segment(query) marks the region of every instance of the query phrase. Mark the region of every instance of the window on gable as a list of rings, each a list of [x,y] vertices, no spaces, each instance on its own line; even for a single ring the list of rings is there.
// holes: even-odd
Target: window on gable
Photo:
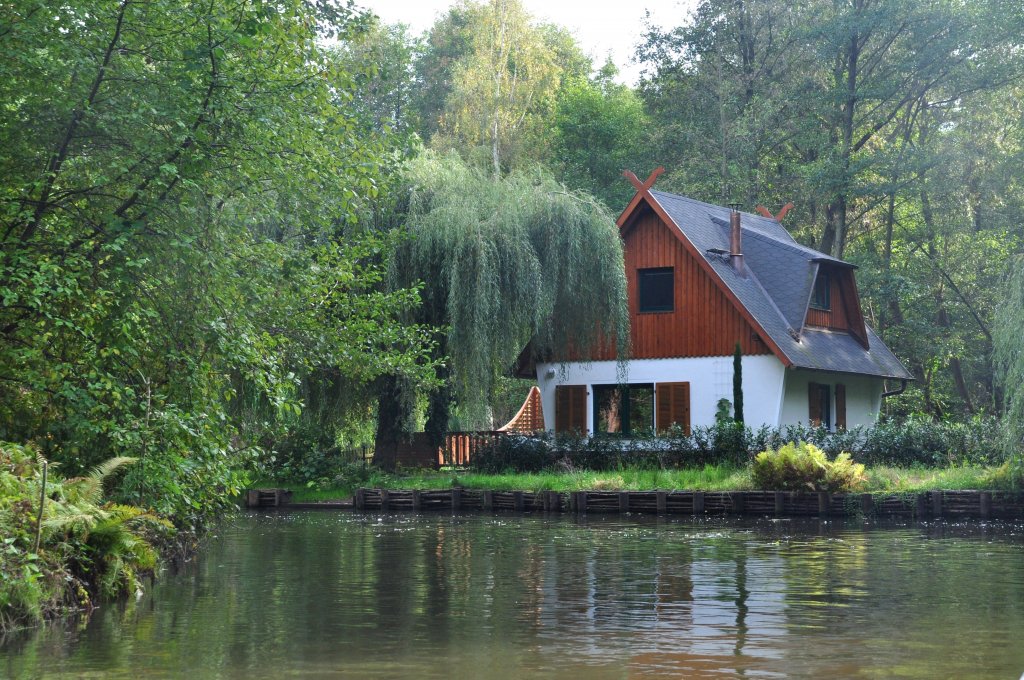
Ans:
[[[830,310],[831,306],[831,286],[829,274],[819,270],[815,282],[811,303],[812,308],[823,310]]]
[[[638,284],[639,312],[670,312],[674,310],[674,269],[670,267],[658,268],[638,269]]]

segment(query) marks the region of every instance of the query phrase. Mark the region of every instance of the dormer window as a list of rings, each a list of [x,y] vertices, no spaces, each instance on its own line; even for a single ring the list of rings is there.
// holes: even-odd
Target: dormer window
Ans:
[[[810,304],[812,308],[827,311],[831,309],[831,291],[830,278],[829,274],[819,271],[816,278],[812,298]]]
[[[638,269],[638,305],[640,313],[659,312],[674,312],[674,269],[670,267]]]

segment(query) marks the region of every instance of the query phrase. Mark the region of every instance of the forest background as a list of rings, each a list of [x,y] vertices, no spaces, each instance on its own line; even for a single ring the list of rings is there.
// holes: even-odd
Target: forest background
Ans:
[[[455,3],[423,36],[332,2],[39,2],[19,0],[0,8],[0,165],[0,298],[0,440],[29,443],[71,477],[114,455],[133,455],[116,493],[194,527],[217,514],[259,466],[293,466],[417,428],[490,428],[512,414],[526,391],[506,374],[530,338],[553,345],[603,324],[621,328],[624,282],[611,272],[622,259],[612,221],[633,192],[620,173],[666,167],[658,187],[712,203],[776,208],[793,201],[785,224],[801,242],[855,263],[867,319],[917,377],[904,395],[886,402],[887,415],[959,420],[1006,414],[1012,443],[1019,442],[1022,297],[1021,268],[1024,141],[1024,7],[1002,0],[807,0],[798,3],[705,0],[675,28],[650,27],[634,51],[643,71],[636,87],[616,83],[614,63],[594,63],[565,28],[534,20],[516,0]],[[555,268],[536,246],[556,239],[572,255]],[[455,269],[475,271],[477,286],[455,278]]]

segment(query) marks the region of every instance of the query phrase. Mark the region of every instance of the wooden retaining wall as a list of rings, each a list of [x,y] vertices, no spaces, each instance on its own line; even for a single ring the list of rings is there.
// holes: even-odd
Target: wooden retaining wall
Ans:
[[[732,514],[788,517],[793,516],[901,516],[919,518],[943,518],[1024,519],[1024,493],[989,491],[939,491],[899,494],[832,494],[821,492],[746,491],[734,492],[666,491],[595,491],[561,492],[493,491],[473,489],[419,490],[395,490],[362,488],[355,491],[354,509],[368,511],[481,510],[485,511],[672,514],[681,515]]]

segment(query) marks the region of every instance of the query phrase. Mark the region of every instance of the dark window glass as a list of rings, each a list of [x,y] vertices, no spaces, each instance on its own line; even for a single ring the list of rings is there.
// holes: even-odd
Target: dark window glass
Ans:
[[[824,310],[830,310],[830,278],[828,274],[819,271],[815,283],[811,304],[813,308]]]
[[[652,430],[654,423],[654,387],[650,384],[628,386],[612,385],[597,385],[593,386],[594,404],[594,422],[596,434],[613,434],[627,436],[643,434]]]
[[[819,386],[820,409],[821,415],[821,426],[828,430],[832,430],[831,405],[831,389],[829,385],[823,384]]]
[[[674,271],[672,267],[664,268],[640,269],[638,273],[639,312],[669,312],[674,310]]]

